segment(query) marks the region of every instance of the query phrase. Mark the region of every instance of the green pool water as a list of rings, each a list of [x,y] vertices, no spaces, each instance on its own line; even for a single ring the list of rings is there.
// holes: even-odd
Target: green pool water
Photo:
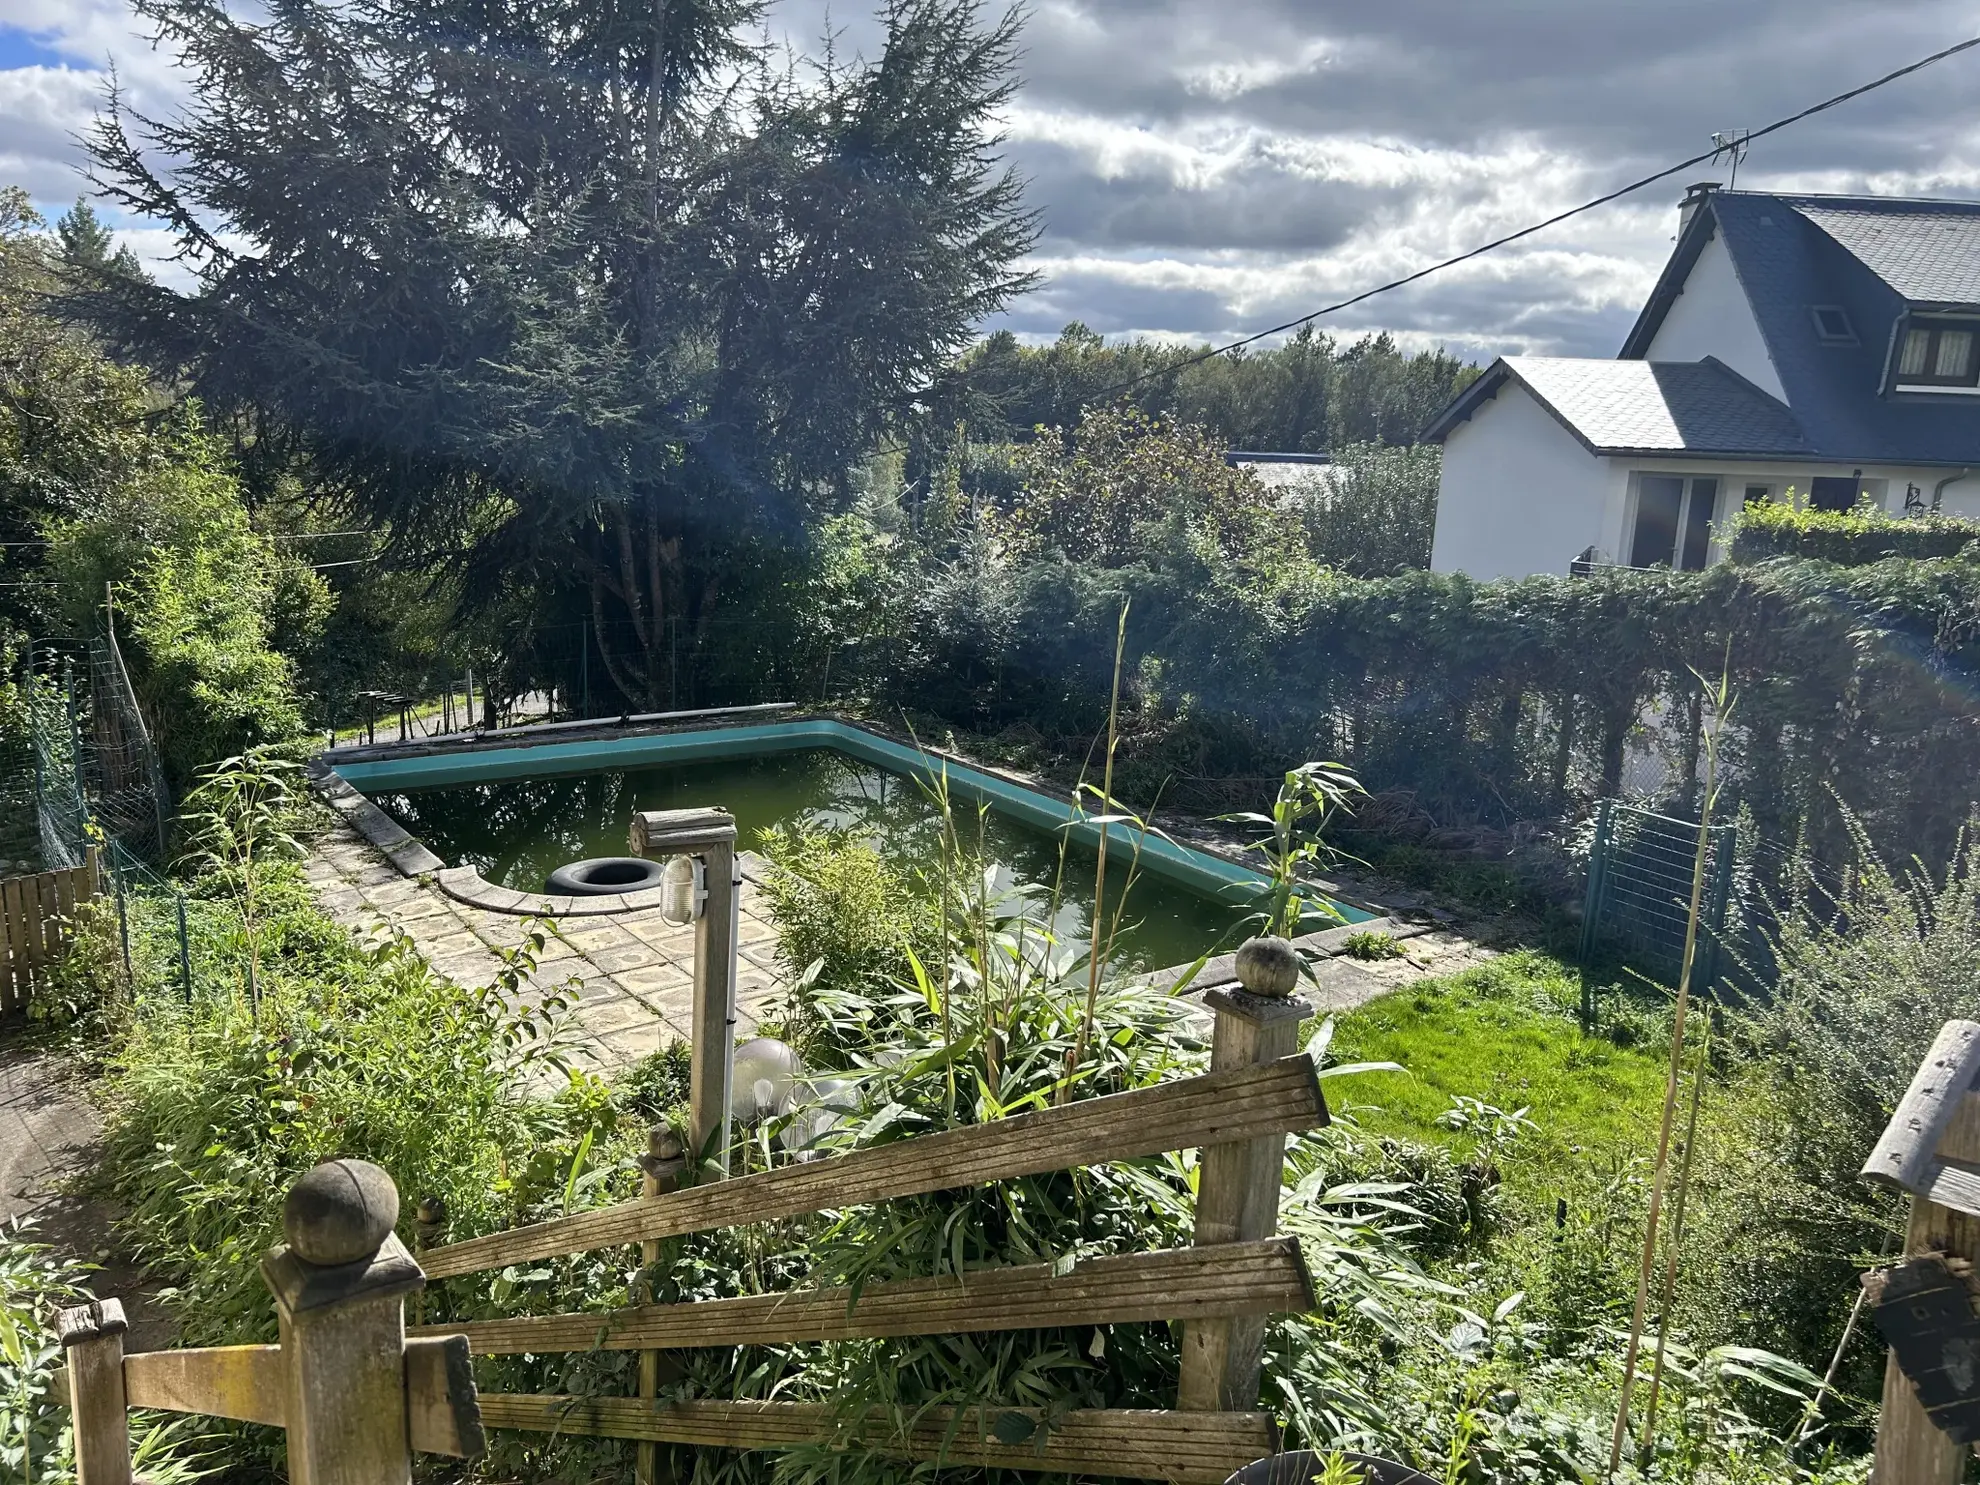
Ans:
[[[519,890],[541,891],[551,870],[577,858],[626,854],[628,825],[634,811],[719,806],[735,814],[741,846],[760,850],[762,832],[771,825],[801,822],[846,829],[872,841],[892,862],[912,874],[937,860],[938,813],[920,784],[833,749],[815,749],[669,765],[460,783],[420,790],[366,790],[378,805],[446,861],[475,866],[488,881]],[[1116,961],[1153,968],[1188,962],[1205,953],[1231,947],[1244,935],[1245,909],[1209,899],[1165,877],[1143,873],[1132,883],[1116,946]],[[951,805],[966,843],[997,864],[1002,882],[1050,888],[1061,869],[1058,837],[958,799]],[[1086,937],[1097,863],[1092,850],[1075,844],[1065,850],[1058,934]],[[1110,848],[1106,912],[1116,912],[1129,840],[1117,834]]]

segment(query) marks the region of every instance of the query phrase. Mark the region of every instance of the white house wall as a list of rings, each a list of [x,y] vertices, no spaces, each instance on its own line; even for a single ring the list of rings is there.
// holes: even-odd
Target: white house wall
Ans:
[[[1651,361],[1697,361],[1712,355],[1775,397],[1785,401],[1785,393],[1722,236],[1715,234],[1702,250],[1642,358]]]
[[[1511,381],[1445,438],[1432,561],[1435,572],[1463,572],[1481,580],[1549,573],[1565,575],[1571,562],[1601,537],[1610,478],[1609,461],[1591,453],[1517,382]]]

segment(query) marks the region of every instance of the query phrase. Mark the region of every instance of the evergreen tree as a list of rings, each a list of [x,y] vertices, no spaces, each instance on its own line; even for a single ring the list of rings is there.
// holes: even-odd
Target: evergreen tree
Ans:
[[[1009,92],[1017,23],[988,21],[980,0],[886,0],[879,55],[799,68],[747,40],[763,15],[760,0],[328,0],[241,22],[206,0],[138,0],[137,7],[191,70],[188,105],[167,121],[112,106],[91,137],[97,172],[120,207],[166,225],[199,278],[192,292],[106,278],[75,298],[75,310],[109,339],[239,422],[258,457],[307,457],[329,496],[389,530],[404,561],[448,564],[468,594],[486,598],[520,582],[580,603],[614,641],[606,665],[629,699],[663,699],[671,625],[690,636],[726,598],[720,550],[746,532],[801,530],[813,507],[849,497],[851,469],[951,363],[976,324],[1030,282],[1015,265],[1034,237],[1016,179],[998,163],[992,121]]]
[[[145,274],[136,256],[127,245],[116,245],[112,234],[85,199],[79,197],[74,207],[57,220],[56,230],[63,261],[68,267],[87,273],[111,273],[132,278],[144,278]]]

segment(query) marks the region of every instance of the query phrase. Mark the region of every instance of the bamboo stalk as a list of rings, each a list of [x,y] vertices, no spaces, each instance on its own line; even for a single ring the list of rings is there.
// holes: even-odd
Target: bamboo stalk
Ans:
[[[1640,1353],[1648,1296],[1655,1264],[1662,1206],[1670,1173],[1670,1154],[1681,1078],[1692,973],[1695,964],[1711,815],[1717,793],[1717,735],[1732,707],[1728,677],[1723,669],[1713,703],[1713,729],[1707,741],[1707,777],[1693,858],[1691,886],[1665,1091],[1660,1119],[1655,1168],[1616,1417],[1604,1479],[1614,1478],[1628,1431],[1630,1400]],[[1658,1355],[1661,1361],[1665,1326],[1660,1328]]]

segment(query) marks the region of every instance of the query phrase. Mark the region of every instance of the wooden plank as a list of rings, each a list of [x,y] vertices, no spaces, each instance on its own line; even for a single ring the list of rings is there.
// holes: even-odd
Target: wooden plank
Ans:
[[[485,1452],[486,1444],[467,1340],[457,1333],[406,1341],[405,1364],[409,1435],[413,1450],[459,1458],[476,1458]]]
[[[1051,1264],[973,1270],[964,1275],[869,1285],[858,1294],[838,1288],[596,1312],[473,1322],[446,1328],[464,1334],[477,1355],[567,1351],[664,1349],[824,1341],[1278,1313],[1310,1310],[1315,1301],[1297,1241],[1282,1237],[1268,1241],[1093,1258],[1055,1275]],[[437,1333],[444,1327],[428,1327],[414,1333]]]
[[[64,872],[47,872],[36,878],[40,905],[41,939],[45,962],[52,964],[61,956],[66,937],[57,884]]]
[[[697,1187],[652,1200],[642,1199],[437,1248],[424,1255],[428,1278],[441,1278],[525,1261],[994,1181],[1309,1128],[1325,1120],[1324,1107],[1312,1061],[1300,1053],[1275,1063],[1211,1074],[929,1135]]]
[[[20,911],[17,878],[0,879],[0,935],[5,938],[8,975],[4,986],[6,1010],[17,1008],[26,1002],[31,971],[26,942],[24,917]]]
[[[63,921],[59,931],[65,944],[73,933],[73,925],[84,868],[74,868],[54,874],[56,889],[57,910]]]
[[[286,1426],[286,1378],[279,1345],[245,1345],[228,1347],[173,1350],[130,1354],[124,1358],[124,1376],[129,1405],[171,1412],[200,1414],[279,1427]]]
[[[251,1345],[127,1354],[123,1368],[128,1407],[209,1416],[286,1427],[287,1381],[278,1345]],[[418,1451],[472,1459],[485,1450],[467,1344],[464,1337],[456,1332],[408,1340],[404,1349],[411,1446]],[[58,1368],[50,1387],[57,1402],[67,1400],[67,1370]]]
[[[1903,1374],[1894,1355],[1888,1355],[1871,1485],[1959,1485],[1969,1452],[1938,1428],[1920,1403],[1910,1380]],[[1919,1197],[1913,1199],[1904,1252],[1908,1255],[1934,1252],[1971,1261],[1980,1259],[1980,1218]],[[1967,1096],[1954,1103],[1952,1115],[1944,1121],[1930,1154],[1940,1160],[1968,1164],[1980,1162],[1980,1097]]]
[[[0,1013],[14,1008],[16,1003],[14,986],[15,970],[15,955],[10,924],[5,907],[6,894],[8,890],[6,880],[0,878]]]
[[[1861,1171],[1863,1178],[1898,1187],[1914,1194],[1920,1193],[1938,1171],[1941,1139],[1963,1100],[1980,1085],[1980,1022],[1957,1020],[1945,1023]]]
[[[1051,1429],[1042,1431],[1037,1410],[1007,1408],[928,1408],[900,1427],[887,1410],[875,1410],[851,1426],[823,1404],[704,1401],[651,1404],[635,1398],[483,1394],[480,1402],[486,1426],[591,1437],[640,1439],[742,1449],[776,1449],[821,1442],[943,1464],[1172,1481],[1176,1485],[1220,1485],[1236,1468],[1277,1451],[1277,1433],[1270,1415],[1261,1413],[1187,1413],[1150,1410],[1080,1410],[1063,1415]],[[1019,1443],[1000,1443],[993,1429],[1009,1437],[1028,1423],[1034,1436]]]

